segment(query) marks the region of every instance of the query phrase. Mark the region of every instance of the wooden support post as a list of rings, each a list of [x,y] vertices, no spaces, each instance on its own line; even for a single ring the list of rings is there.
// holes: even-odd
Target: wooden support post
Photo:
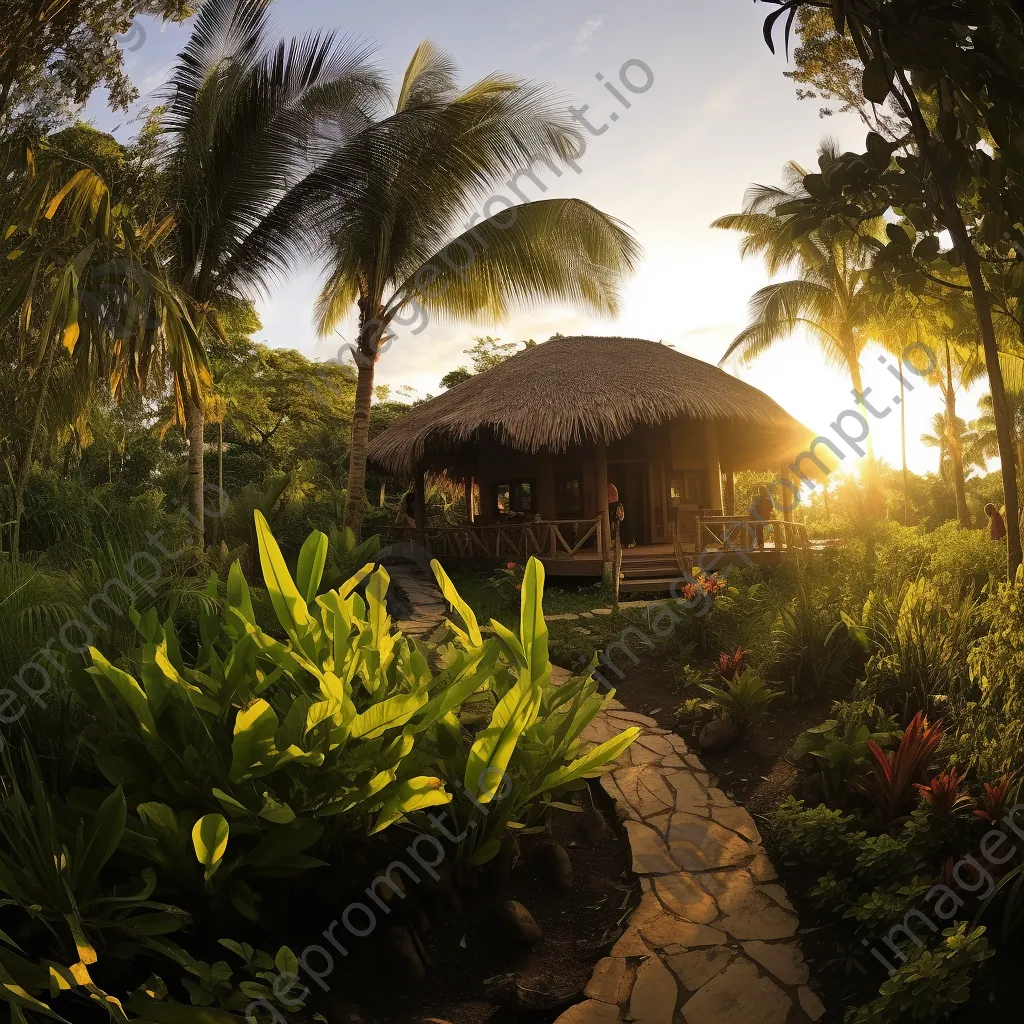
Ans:
[[[731,466],[726,470],[725,481],[725,492],[724,496],[725,506],[724,505],[725,514],[729,516],[735,516],[736,512],[735,505],[735,472]]]
[[[708,489],[709,503],[712,511],[721,514],[724,508],[721,461],[717,427],[713,421],[709,421],[706,425]]]
[[[611,533],[609,515],[608,488],[609,482],[608,474],[607,447],[604,439],[598,439],[596,446],[596,471],[597,507],[601,520],[602,551],[605,563],[611,562],[613,556],[611,542]]]
[[[467,517],[470,524],[475,524],[475,479],[470,475],[465,478],[465,498],[467,509]]]

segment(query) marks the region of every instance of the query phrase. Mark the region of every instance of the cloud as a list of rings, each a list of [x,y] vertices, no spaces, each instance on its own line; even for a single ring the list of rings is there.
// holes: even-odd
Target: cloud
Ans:
[[[581,53],[589,51],[588,40],[602,27],[606,20],[606,15],[598,15],[587,19],[587,20],[579,29],[572,47],[573,52]]]

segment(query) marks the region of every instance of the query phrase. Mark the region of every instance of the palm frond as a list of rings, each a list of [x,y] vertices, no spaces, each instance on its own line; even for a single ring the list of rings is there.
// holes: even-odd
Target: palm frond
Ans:
[[[609,316],[618,312],[621,280],[635,269],[640,255],[639,246],[627,229],[619,222],[580,200],[552,199],[523,204],[488,219],[453,240],[399,286],[387,310],[392,314],[408,301],[416,301],[435,316],[463,319],[484,318],[502,319],[514,308],[535,300],[562,301]]]

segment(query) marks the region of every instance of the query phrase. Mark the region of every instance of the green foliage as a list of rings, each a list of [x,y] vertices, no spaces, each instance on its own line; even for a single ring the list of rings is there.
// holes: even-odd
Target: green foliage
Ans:
[[[770,688],[762,676],[749,666],[732,679],[722,679],[723,686],[704,684],[700,687],[732,723],[742,730],[748,729],[757,723],[766,712],[770,704],[782,696],[780,692]]]
[[[775,842],[782,857],[787,862],[799,862],[822,867],[852,861],[866,836],[866,832],[853,830],[855,818],[821,805],[808,809],[802,801],[789,796],[776,811],[773,820]]]
[[[264,1000],[271,1005],[277,1005],[280,1012],[290,1012],[304,1005],[299,984],[288,984],[289,979],[298,979],[299,966],[294,953],[286,946],[282,946],[275,956],[253,947],[249,944],[221,938],[218,943],[242,962],[240,967],[223,960],[211,964],[195,960],[188,961],[187,970],[195,980],[187,978],[182,981],[194,1005],[202,1007],[215,1005],[230,1011],[244,1011],[255,1000]]]
[[[896,720],[889,716],[872,700],[837,703],[833,707],[834,717],[802,733],[795,742],[789,756],[797,764],[817,770],[822,778],[822,791],[826,800],[833,804],[842,804],[848,796],[851,783],[867,772],[870,762],[869,742],[873,742],[884,748],[893,746],[901,735]]]
[[[964,922],[944,931],[942,941],[935,949],[913,947],[905,955],[906,959],[881,987],[877,998],[865,1006],[848,1010],[844,1019],[846,1024],[901,1024],[907,1021],[936,1022],[945,1018],[968,1001],[973,977],[982,963],[995,954],[984,935],[985,928],[970,928]]]
[[[929,579],[921,578],[911,583],[880,581],[869,596],[859,623],[844,615],[844,621],[855,639],[869,655],[863,687],[864,693],[889,706],[899,707],[902,716],[907,717],[918,711],[940,710],[935,703],[961,699],[969,681],[965,656],[981,632],[982,620],[978,604],[971,599],[948,599]]]

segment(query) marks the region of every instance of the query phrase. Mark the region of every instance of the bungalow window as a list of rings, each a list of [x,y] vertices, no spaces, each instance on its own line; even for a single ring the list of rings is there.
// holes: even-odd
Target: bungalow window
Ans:
[[[575,475],[558,475],[555,480],[556,514],[557,519],[578,519],[583,517],[583,501],[581,480]]]
[[[534,492],[533,481],[527,480],[521,480],[496,485],[496,504],[500,515],[528,515],[533,513],[534,499]]]
[[[695,505],[699,507],[708,507],[707,473],[702,470],[675,472],[670,479],[670,508],[677,509],[682,505]]]

